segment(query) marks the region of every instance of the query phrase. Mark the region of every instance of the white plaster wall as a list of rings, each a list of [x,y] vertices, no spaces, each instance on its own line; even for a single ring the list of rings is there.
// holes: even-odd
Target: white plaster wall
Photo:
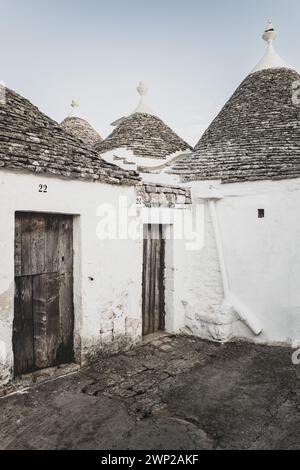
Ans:
[[[180,180],[178,176],[179,175],[174,175],[166,173],[167,172],[153,173],[147,173],[141,172],[140,175],[143,181],[146,182],[159,184],[172,185],[179,185],[180,187]]]
[[[188,232],[179,233],[176,228],[181,222],[177,216],[184,212],[192,212],[191,208],[179,209],[167,209],[150,211],[149,222],[165,224],[165,231],[167,235],[166,243],[165,264],[166,330],[175,333],[186,333],[217,340],[228,338],[231,333],[232,317],[218,312],[223,299],[223,289],[217,252],[210,215],[207,202],[202,201],[198,217],[197,225],[195,225],[195,213],[193,213],[194,232],[198,232],[196,238],[190,238]],[[154,215],[160,216],[158,220]]]
[[[300,339],[300,180],[295,180],[274,182],[270,181],[219,186],[225,197],[217,203],[217,208],[222,237],[230,289],[236,297],[255,313],[263,328],[263,332],[257,338],[239,322],[234,324],[233,334],[238,337],[245,337],[258,342],[291,344],[294,340]],[[259,219],[256,212],[260,208],[265,210],[265,218]]]
[[[103,203],[117,209],[121,198],[127,198],[127,205],[136,207],[136,189],[132,187],[115,186],[98,183],[67,180],[41,175],[19,173],[2,170],[0,174],[0,307],[0,384],[6,382],[12,377],[13,367],[12,332],[14,309],[14,233],[15,211],[22,211],[62,213],[74,215],[74,305],[75,321],[74,336],[75,356],[78,363],[84,364],[95,359],[100,355],[117,351],[141,340],[142,328],[142,278],[143,240],[129,237],[101,240],[97,237],[96,230],[99,219],[96,214],[99,206]],[[187,253],[185,239],[175,240],[171,239],[166,240],[165,294],[166,314],[166,331],[177,332],[184,330],[185,301],[190,297],[184,293],[190,288],[189,275],[193,278],[194,253]],[[183,208],[169,209],[139,210],[133,219],[140,223],[161,223],[166,227],[176,227],[176,214],[190,209]],[[39,193],[39,184],[47,184],[48,193]]]
[[[96,215],[97,207],[104,202],[117,207],[120,196],[127,196],[129,204],[135,204],[135,191],[133,187],[115,186],[97,183],[66,180],[38,175],[1,171],[0,176],[0,309],[0,382],[5,382],[11,376],[13,364],[12,333],[14,302],[14,229],[15,211],[29,211],[74,214],[74,294],[75,316],[75,347],[77,360],[82,363],[95,357],[98,353],[110,347],[113,339],[113,348],[124,346],[124,342],[134,342],[140,339],[141,333],[142,240],[99,240],[96,235],[96,228],[99,220]],[[48,193],[38,193],[38,184],[48,184]]]
[[[175,273],[176,276],[175,295],[177,299],[176,305],[181,305],[182,313],[176,316],[185,320],[180,330],[193,335],[216,340],[220,340],[227,336],[228,332],[228,319],[220,317],[218,310],[223,298],[223,289],[217,252],[216,244],[213,232],[212,223],[207,203],[203,201],[199,201],[203,209],[203,218],[201,218],[201,226],[198,227],[198,236],[200,241],[203,238],[203,245],[195,246],[188,244],[184,241],[176,241],[177,249],[177,259]],[[204,238],[199,232],[203,230]]]
[[[121,167],[128,170],[131,169],[135,169],[139,166],[151,169],[157,167],[161,165],[165,165],[172,162],[172,160],[177,159],[180,155],[181,157],[192,152],[190,150],[184,151],[178,151],[174,153],[169,155],[165,159],[143,157],[134,155],[133,151],[125,148],[115,148],[115,149],[105,152],[101,154],[101,158],[110,163],[112,163]],[[122,158],[126,161],[115,159],[115,157]],[[132,166],[133,163],[136,166]]]
[[[194,204],[200,204],[204,210],[203,226],[197,228],[204,231],[204,245],[192,248],[186,238],[166,240],[166,268],[165,277],[166,299],[166,329],[173,332],[185,332],[209,339],[222,340],[241,338],[264,343],[290,343],[300,338],[300,179],[296,180],[244,183],[223,185],[216,181],[208,183],[196,182],[191,186]],[[96,235],[97,219],[96,212],[100,203],[110,203],[117,208],[120,196],[128,197],[128,205],[135,204],[136,195],[134,187],[121,187],[89,182],[72,181],[30,174],[22,174],[1,170],[0,178],[0,383],[10,379],[13,364],[12,337],[14,283],[14,229],[15,211],[30,211],[74,214],[74,290],[76,359],[83,364],[106,351],[111,352],[141,339],[142,259],[143,240],[99,240]],[[259,336],[255,336],[232,309],[223,303],[224,296],[215,237],[207,200],[211,185],[214,189],[214,193],[222,197],[216,204],[230,292],[256,315],[264,330]],[[184,209],[156,209],[161,214],[157,220],[153,214],[142,222],[162,223],[167,227],[176,227],[176,213]],[[38,192],[38,184],[48,184],[48,194]],[[265,219],[258,219],[257,211],[265,208]]]
[[[186,256],[184,273],[189,272],[189,277],[182,288],[183,294],[187,296],[186,313],[186,327],[194,334],[212,339],[226,340],[237,338],[263,343],[275,343],[289,344],[300,339],[300,180],[250,182],[223,185],[218,182],[193,182],[193,203],[196,204],[196,195],[208,193],[209,186],[213,187],[215,194],[222,195],[222,199],[216,201],[216,209],[220,229],[230,293],[255,315],[264,330],[256,337],[230,305],[223,303],[222,284],[218,266],[218,259],[215,242],[215,238],[207,208],[205,219],[205,244],[202,252]],[[258,219],[257,209],[265,209],[265,219]]]

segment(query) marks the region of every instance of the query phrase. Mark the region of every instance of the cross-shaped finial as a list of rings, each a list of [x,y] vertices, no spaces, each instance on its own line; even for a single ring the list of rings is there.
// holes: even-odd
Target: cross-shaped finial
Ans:
[[[79,104],[73,99],[71,103],[71,106],[73,110],[74,110],[79,107]]]
[[[75,113],[76,108],[80,107],[79,106],[79,104],[73,99],[70,106],[72,107],[70,108],[72,108],[70,113],[69,116],[70,117],[72,117]]]

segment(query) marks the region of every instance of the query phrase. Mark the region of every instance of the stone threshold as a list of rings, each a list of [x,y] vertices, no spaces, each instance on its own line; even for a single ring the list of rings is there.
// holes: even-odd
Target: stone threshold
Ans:
[[[34,386],[52,381],[71,374],[77,373],[81,369],[80,365],[73,363],[69,364],[62,364],[58,366],[35,371],[30,373],[19,376],[14,379],[6,385],[0,388],[0,399],[5,397],[11,395],[19,393],[24,393],[28,390]]]
[[[172,334],[162,330],[154,333],[148,334],[150,335],[143,336],[142,341],[135,346],[137,347],[141,347],[145,345],[145,344],[154,343],[156,342],[154,341],[160,340],[164,338],[172,337],[173,336]]]

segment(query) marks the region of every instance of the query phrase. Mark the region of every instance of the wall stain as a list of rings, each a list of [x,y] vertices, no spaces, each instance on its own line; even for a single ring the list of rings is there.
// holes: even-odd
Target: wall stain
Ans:
[[[9,286],[7,290],[6,290],[0,294],[0,322],[5,321],[7,322],[12,320],[13,314],[13,306],[14,286],[14,282],[12,282]],[[1,329],[1,324],[0,326],[0,331]]]

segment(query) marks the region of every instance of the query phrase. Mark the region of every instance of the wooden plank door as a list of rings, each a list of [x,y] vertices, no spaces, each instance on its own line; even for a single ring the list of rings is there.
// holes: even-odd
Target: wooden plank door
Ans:
[[[73,361],[73,337],[74,323],[73,300],[73,221],[72,216],[49,214],[21,213],[16,213],[15,226],[15,300],[13,334],[14,368],[15,375],[49,367],[59,364]]]
[[[164,297],[164,270],[165,262],[164,258],[165,250],[165,241],[163,237],[163,232],[162,225],[149,225],[144,226],[143,266],[143,295],[142,304],[143,336],[164,329],[165,306]]]

